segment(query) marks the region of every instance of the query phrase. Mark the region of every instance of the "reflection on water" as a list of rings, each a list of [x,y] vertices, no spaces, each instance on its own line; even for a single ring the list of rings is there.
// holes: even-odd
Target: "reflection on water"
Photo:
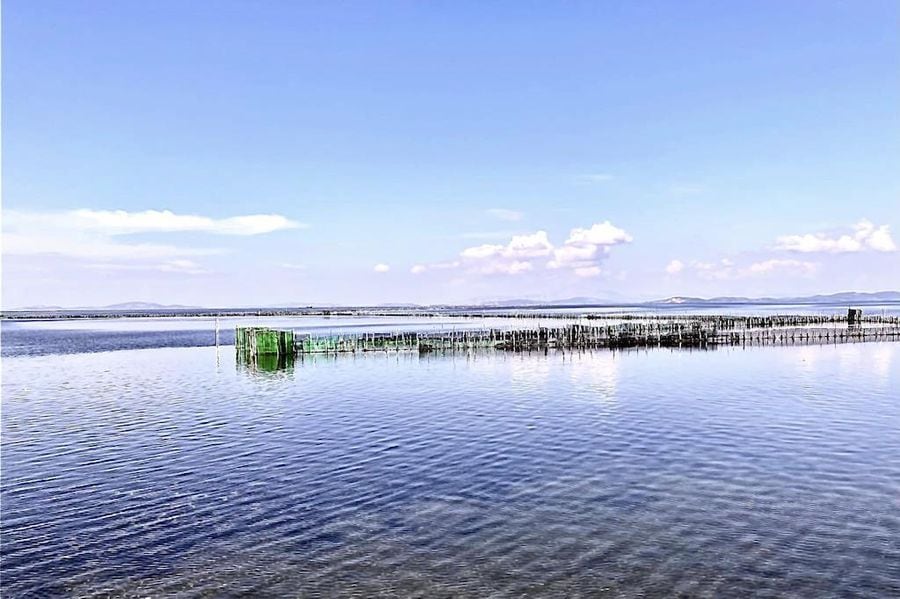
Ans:
[[[592,390],[588,395],[598,402],[607,403],[615,402],[618,379],[618,370],[619,352],[609,351],[597,351],[593,352],[573,352],[569,354],[569,370],[573,385]]]
[[[266,372],[270,373],[280,371],[292,371],[294,367],[296,357],[292,354],[269,354],[245,352],[235,352],[236,366],[239,370],[244,370],[252,372]]]
[[[891,369],[894,353],[893,347],[887,344],[880,344],[871,350],[871,365],[874,372],[887,383],[891,373]]]
[[[385,596],[871,596],[896,596],[900,581],[900,344],[873,344],[719,349],[711,352],[659,350],[431,355],[385,353],[305,357],[291,366],[265,360],[248,369],[237,365],[233,348],[176,348],[4,358],[3,364],[2,429],[2,596]]]

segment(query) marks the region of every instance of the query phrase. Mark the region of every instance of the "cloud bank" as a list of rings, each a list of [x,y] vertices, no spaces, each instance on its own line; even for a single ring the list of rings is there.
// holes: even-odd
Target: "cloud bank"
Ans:
[[[257,214],[218,219],[199,215],[177,214],[167,210],[148,210],[137,212],[130,212],[122,210],[102,210],[79,209],[59,212],[40,212],[4,211],[5,224],[15,227],[89,232],[110,236],[144,233],[198,232],[226,235],[252,236],[288,229],[301,228],[307,226],[276,214]]]
[[[817,263],[793,259],[786,259],[774,258],[755,262],[742,266],[737,266],[733,260],[724,258],[716,262],[694,261],[686,263],[676,259],[671,261],[665,268],[666,274],[674,276],[689,273],[703,280],[718,281],[737,280],[775,274],[781,274],[808,277],[814,275],[820,267]]]
[[[683,271],[685,267],[684,263],[681,260],[675,259],[669,262],[665,269],[666,273],[673,275],[677,274]]]
[[[428,271],[455,268],[462,268],[470,272],[485,275],[497,274],[514,275],[529,272],[541,267],[549,269],[565,269],[580,277],[594,277],[601,273],[600,263],[608,256],[611,247],[632,241],[632,236],[608,221],[593,224],[590,228],[573,228],[562,245],[556,246],[550,240],[546,231],[540,230],[533,233],[513,236],[507,244],[484,244],[467,248],[460,252],[458,261],[414,265],[410,271],[414,274],[421,274]]]
[[[167,210],[151,210],[139,211],[79,209],[75,210],[50,212],[7,210],[3,212],[3,253],[10,255],[51,255],[89,261],[87,267],[111,270],[127,268],[128,263],[139,269],[151,268],[162,271],[198,274],[207,271],[188,258],[226,253],[220,248],[179,246],[155,241],[138,241],[121,239],[130,235],[143,234],[199,233],[232,236],[254,236],[281,230],[300,228],[304,225],[277,214],[258,214],[219,218],[188,214],[177,214]]]
[[[780,236],[776,241],[775,249],[801,253],[854,253],[866,251],[889,252],[897,251],[897,246],[890,233],[890,229],[888,225],[875,226],[870,220],[863,219],[853,226],[853,233],[837,235],[822,232],[809,234]]]

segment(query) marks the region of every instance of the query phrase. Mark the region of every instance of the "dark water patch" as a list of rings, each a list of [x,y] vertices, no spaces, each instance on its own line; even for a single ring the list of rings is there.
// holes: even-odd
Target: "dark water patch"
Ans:
[[[4,326],[2,333],[2,357],[23,356],[37,356],[59,354],[91,353],[124,350],[160,348],[204,347],[216,345],[215,331],[203,330],[118,331],[81,329],[33,329]],[[234,345],[234,330],[220,331],[219,341],[220,345]]]

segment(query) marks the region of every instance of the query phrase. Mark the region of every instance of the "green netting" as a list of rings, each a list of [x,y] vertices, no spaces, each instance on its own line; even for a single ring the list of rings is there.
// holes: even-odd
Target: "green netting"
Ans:
[[[294,354],[294,332],[289,330],[281,331],[272,329],[251,327],[247,328],[241,327],[236,329],[235,336],[236,349],[239,351],[253,353],[258,355],[267,354]]]

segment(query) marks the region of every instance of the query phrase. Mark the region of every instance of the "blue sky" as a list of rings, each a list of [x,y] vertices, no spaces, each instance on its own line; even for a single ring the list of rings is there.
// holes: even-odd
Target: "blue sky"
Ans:
[[[580,296],[639,299],[677,295],[774,295],[900,288],[900,41],[897,2],[621,2],[549,3],[40,1],[7,0],[3,7],[3,305],[94,305],[133,300],[212,305],[300,303],[461,302],[510,297],[549,298]]]

